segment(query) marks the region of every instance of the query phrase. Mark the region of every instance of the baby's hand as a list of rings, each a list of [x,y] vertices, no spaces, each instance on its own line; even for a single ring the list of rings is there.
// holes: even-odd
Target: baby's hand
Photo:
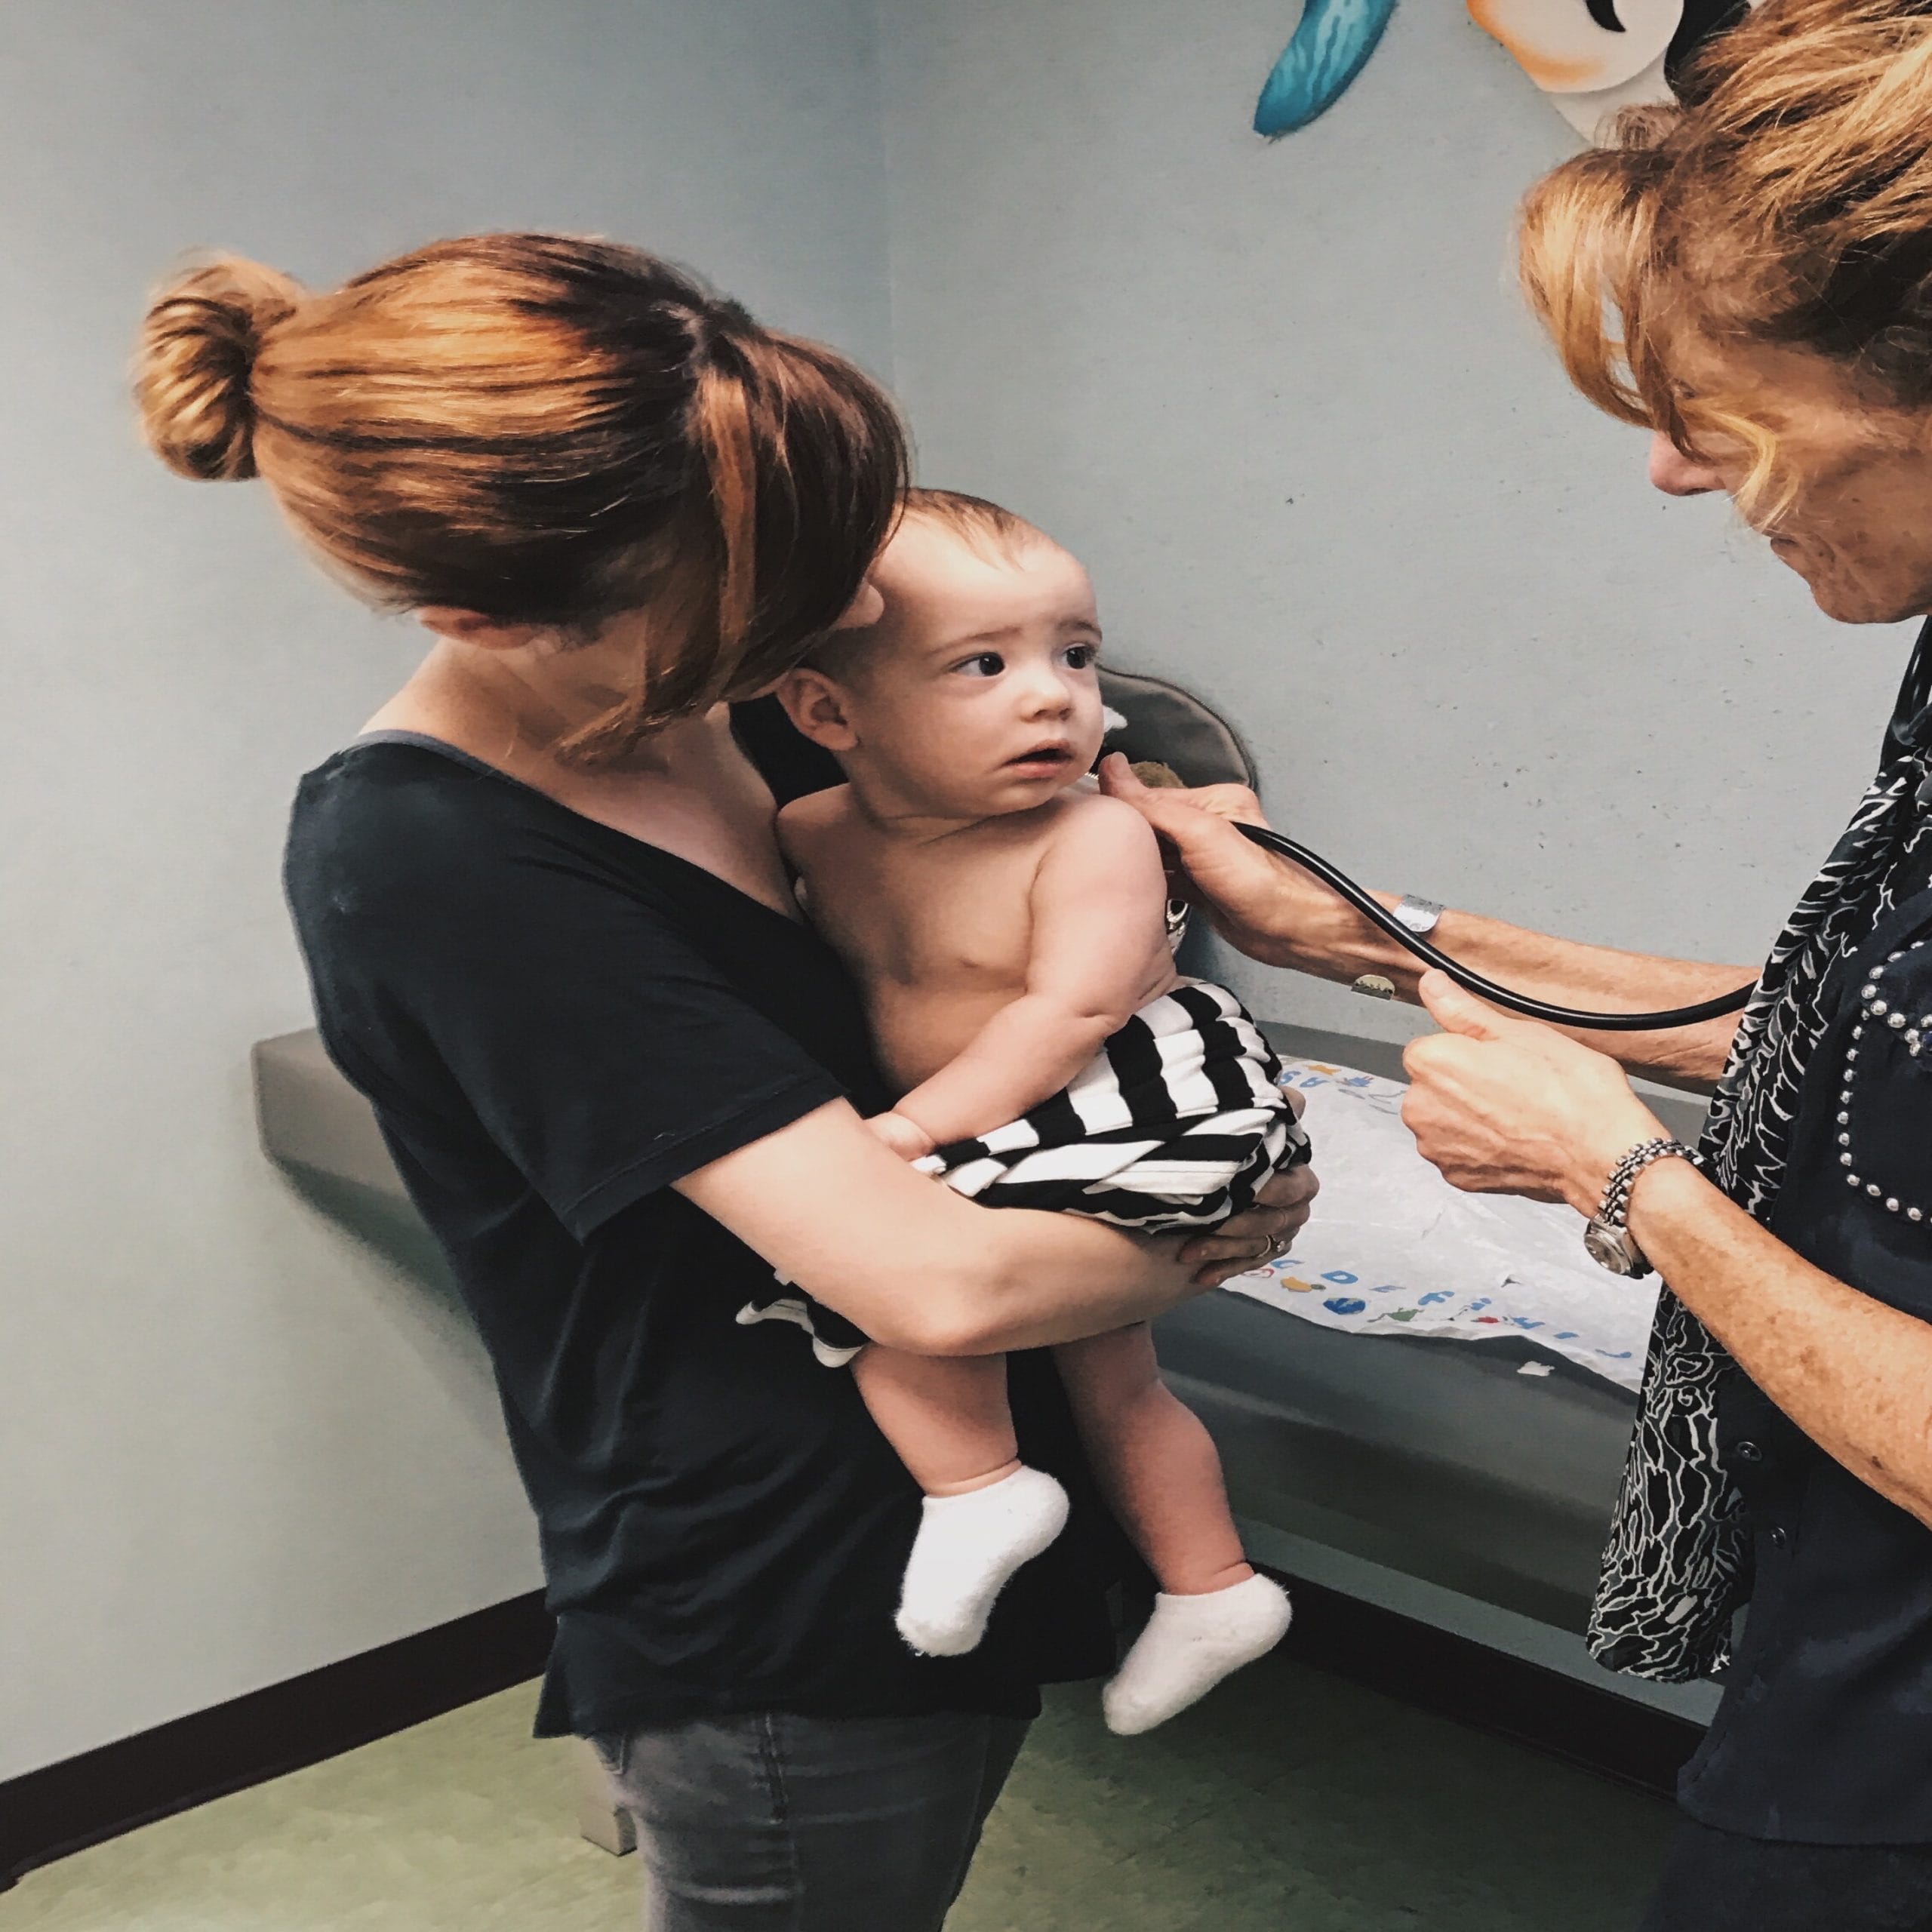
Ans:
[[[935,1144],[931,1135],[907,1118],[896,1112],[891,1112],[866,1118],[865,1124],[891,1151],[908,1161],[918,1161],[934,1151]]]

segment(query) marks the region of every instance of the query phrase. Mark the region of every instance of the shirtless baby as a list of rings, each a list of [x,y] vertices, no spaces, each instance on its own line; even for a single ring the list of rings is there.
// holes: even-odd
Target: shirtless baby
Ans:
[[[868,629],[839,633],[779,690],[796,727],[838,758],[848,782],[786,807],[779,828],[808,912],[864,988],[881,1063],[903,1099],[869,1124],[896,1151],[987,1204],[1069,1210],[1150,1232],[1211,1226],[1247,1206],[1269,1174],[1306,1151],[1265,1042],[1232,995],[1177,974],[1165,929],[1166,886],[1155,835],[1134,810],[1080,783],[1098,754],[1104,728],[1096,665],[1100,641],[1091,587],[1077,561],[1029,525],[978,499],[918,491],[875,570],[884,614]],[[1157,1724],[1279,1641],[1290,1620],[1286,1596],[1245,1562],[1212,1444],[1200,1422],[1161,1383],[1144,1324],[1060,1346],[1057,1361],[1100,1482],[1160,1584],[1153,1615],[1105,1692],[1106,1721],[1121,1734]],[[976,1646],[1000,1587],[1060,1533],[1068,1501],[1055,1480],[1019,1461],[1001,1358],[930,1358],[870,1346],[851,1361],[863,1400],[927,1498],[903,1583],[898,1627],[917,1650],[951,1655]]]

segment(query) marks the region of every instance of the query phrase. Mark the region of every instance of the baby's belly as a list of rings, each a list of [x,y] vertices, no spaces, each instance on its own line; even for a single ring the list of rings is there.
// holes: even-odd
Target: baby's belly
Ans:
[[[958,1056],[994,1015],[1020,995],[1021,987],[969,989],[939,991],[888,986],[873,989],[871,1006],[875,1040],[881,1066],[900,1093],[921,1083]]]

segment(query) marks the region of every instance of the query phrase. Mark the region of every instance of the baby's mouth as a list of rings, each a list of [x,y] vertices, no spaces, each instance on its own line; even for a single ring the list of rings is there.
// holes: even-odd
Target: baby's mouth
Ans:
[[[1063,768],[1071,761],[1073,755],[1071,746],[1061,740],[1035,747],[1006,761],[1008,769],[1033,774],[1048,772]]]

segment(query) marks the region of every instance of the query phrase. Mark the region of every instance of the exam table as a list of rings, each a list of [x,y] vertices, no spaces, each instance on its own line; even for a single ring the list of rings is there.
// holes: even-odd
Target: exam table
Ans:
[[[1236,1512],[1250,1521],[1561,1630],[1582,1629],[1636,1407],[1635,1395],[1521,1339],[1473,1343],[1349,1334],[1315,1327],[1242,1297],[1219,1293],[1191,1303],[1158,1324],[1159,1353],[1170,1383],[1204,1417],[1223,1452]],[[1400,1049],[1386,1043],[1275,1023],[1263,1026],[1278,1053],[1401,1078]],[[1671,1131],[1694,1142],[1703,1107],[1687,1097],[1647,1092],[1645,1098]]]
[[[1220,1292],[1202,1297],[1161,1320],[1157,1330],[1161,1358],[1172,1386],[1202,1415],[1222,1449],[1236,1511],[1250,1522],[1559,1629],[1581,1629],[1636,1404],[1632,1395],[1519,1340],[1468,1343],[1346,1334],[1321,1328],[1247,1298]],[[316,1032],[306,1029],[260,1042],[253,1055],[262,1144],[315,1203],[444,1294],[454,1293],[441,1257],[408,1201],[368,1105],[328,1060]],[[1385,1043],[1272,1023],[1266,1029],[1278,1051],[1399,1076],[1398,1051]],[[1694,1131],[1694,1103],[1650,1096],[1672,1131]],[[1547,1374],[1522,1375],[1525,1361],[1546,1361]]]

